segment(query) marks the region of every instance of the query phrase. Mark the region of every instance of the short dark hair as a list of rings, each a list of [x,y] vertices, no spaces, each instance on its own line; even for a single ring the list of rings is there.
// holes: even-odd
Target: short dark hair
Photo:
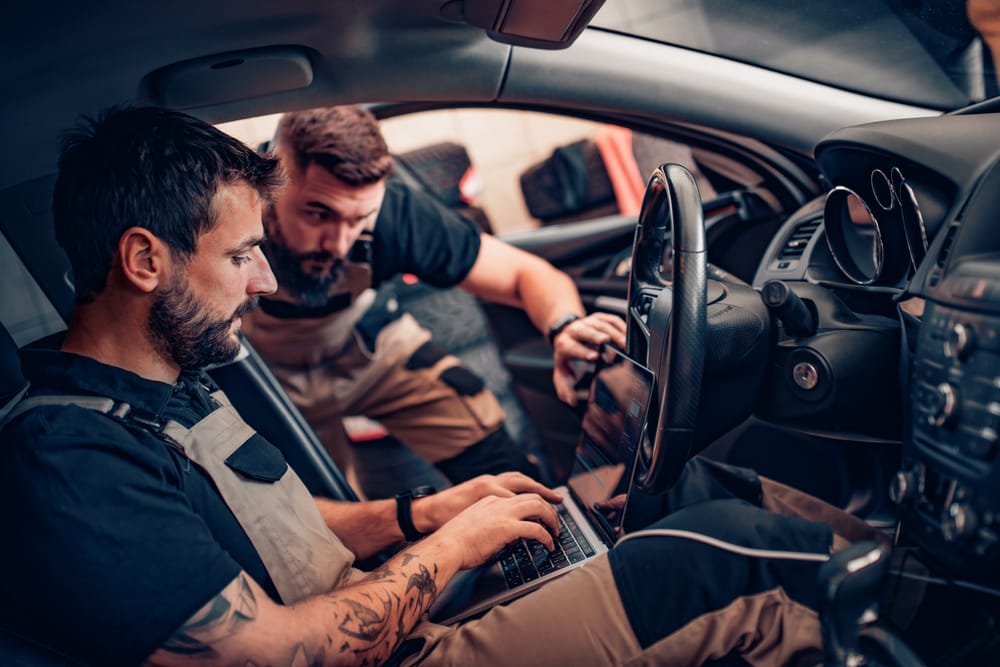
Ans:
[[[186,260],[195,251],[198,237],[218,224],[211,204],[220,186],[247,183],[267,202],[282,179],[277,160],[262,157],[238,140],[192,116],[162,108],[117,106],[102,112],[96,119],[84,115],[76,128],[64,133],[53,200],[56,239],[68,255],[74,274],[77,304],[87,303],[104,289],[121,234],[130,227],[143,227],[162,239],[176,256]]]
[[[353,187],[369,185],[387,176],[392,171],[392,159],[376,119],[371,112],[357,105],[342,105],[286,113],[280,119],[276,135],[276,143],[291,150],[291,156],[298,168],[305,169],[311,162],[320,165],[336,178]]]

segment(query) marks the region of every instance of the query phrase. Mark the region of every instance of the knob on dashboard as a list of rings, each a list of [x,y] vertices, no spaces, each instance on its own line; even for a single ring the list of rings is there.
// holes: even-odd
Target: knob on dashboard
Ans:
[[[962,502],[954,502],[947,509],[941,524],[942,534],[947,541],[954,541],[969,537],[975,534],[979,526],[978,514],[969,504]]]
[[[947,337],[943,345],[945,355],[956,361],[964,361],[971,353],[975,346],[975,331],[971,326],[958,322],[953,325],[949,330]]]
[[[928,419],[936,427],[942,427],[952,422],[958,414],[959,408],[959,399],[957,390],[952,384],[943,381],[934,388],[934,404],[933,409]]]

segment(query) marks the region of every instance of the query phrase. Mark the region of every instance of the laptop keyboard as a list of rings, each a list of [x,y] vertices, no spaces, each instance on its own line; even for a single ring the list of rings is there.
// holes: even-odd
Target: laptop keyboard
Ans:
[[[541,542],[522,539],[506,547],[498,556],[498,560],[505,577],[508,588],[513,588],[583,560],[594,555],[595,551],[565,508],[560,505],[555,505],[560,523],[560,532],[555,542],[556,550],[550,553]]]

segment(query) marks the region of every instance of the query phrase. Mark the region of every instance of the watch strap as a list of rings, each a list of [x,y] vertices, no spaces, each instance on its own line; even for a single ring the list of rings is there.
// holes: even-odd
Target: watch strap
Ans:
[[[577,320],[581,317],[574,313],[568,313],[557,320],[548,330],[546,334],[546,337],[550,345],[554,345],[554,341],[557,335],[563,331],[568,325]]]
[[[395,494],[397,521],[406,541],[413,542],[422,538],[425,534],[417,530],[413,522],[412,515],[412,500],[430,495],[436,492],[435,488],[431,486],[422,486]]]

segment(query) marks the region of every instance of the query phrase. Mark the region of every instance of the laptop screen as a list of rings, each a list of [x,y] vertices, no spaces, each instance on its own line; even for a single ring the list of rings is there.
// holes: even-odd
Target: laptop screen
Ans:
[[[574,466],[567,485],[580,505],[590,513],[591,522],[610,545],[621,536],[621,527],[628,490],[632,480],[638,447],[647,434],[646,423],[654,382],[653,373],[613,347],[604,347],[595,370],[575,456]]]

